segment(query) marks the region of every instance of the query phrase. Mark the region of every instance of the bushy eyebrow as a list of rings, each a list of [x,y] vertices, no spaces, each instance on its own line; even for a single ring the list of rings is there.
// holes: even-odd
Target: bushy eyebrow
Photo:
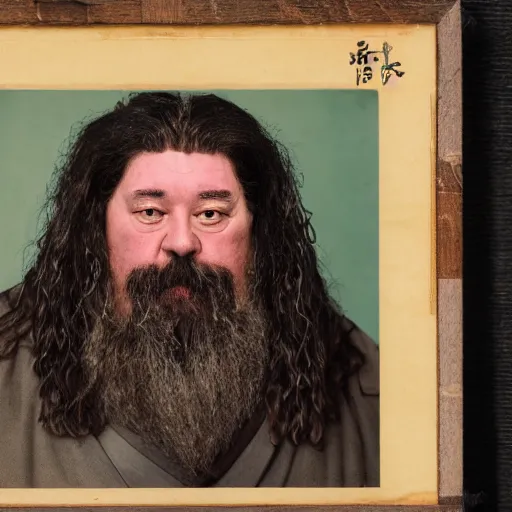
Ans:
[[[135,191],[131,194],[131,198],[134,200],[142,198],[162,198],[166,197],[166,193],[164,190],[158,189],[140,189]]]
[[[207,200],[211,199],[224,201],[228,203],[233,202],[233,194],[228,190],[215,190],[207,190],[199,193],[198,198],[203,200]],[[132,201],[143,198],[152,198],[159,199],[166,198],[167,196],[166,192],[161,189],[138,189],[131,194]]]
[[[227,202],[232,202],[233,197],[232,193],[228,190],[210,190],[199,193],[198,195],[200,199],[210,199],[221,200]]]

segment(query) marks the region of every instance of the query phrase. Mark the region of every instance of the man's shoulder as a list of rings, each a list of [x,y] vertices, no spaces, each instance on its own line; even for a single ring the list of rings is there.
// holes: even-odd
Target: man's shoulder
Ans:
[[[25,389],[28,385],[31,387],[36,387],[38,382],[36,375],[33,369],[34,358],[31,345],[28,341],[22,340],[18,345],[15,351],[7,357],[0,359],[0,402],[6,399],[6,396],[18,393],[21,389]]]
[[[23,289],[23,283],[19,283],[7,288],[0,291],[0,316],[2,316],[6,313],[14,308],[16,303],[20,297],[21,293]]]
[[[0,409],[9,408],[10,415],[16,417],[16,413],[21,414],[26,408],[28,403],[32,401],[33,396],[37,395],[38,380],[33,369],[34,358],[32,350],[32,344],[30,335],[26,335],[21,338],[12,352],[8,352],[8,355],[0,358]],[[19,287],[14,287],[0,293],[0,326],[2,318],[10,312],[15,306],[16,301],[19,296]],[[5,422],[0,422],[0,427],[5,427]],[[0,345],[4,341],[0,334]]]
[[[3,338],[2,334],[3,322],[6,318],[18,305],[22,298],[23,284],[19,283],[0,292],[0,345],[2,344]],[[28,335],[19,340],[18,347],[32,348],[32,338]]]
[[[364,475],[364,486],[380,486],[380,387],[379,348],[376,342],[356,324],[346,318],[347,327],[352,345],[363,355],[363,363],[356,374],[352,376],[348,385],[349,399],[348,398],[349,407],[344,409],[342,420],[343,429],[339,434],[347,441],[346,446],[351,446],[348,450],[347,457],[352,461],[357,460],[358,454],[363,454],[360,463],[349,469],[345,467],[346,484],[358,482]],[[352,418],[352,423],[348,418]]]
[[[379,352],[379,347],[375,341],[370,337],[354,322],[345,316],[343,321],[350,338],[352,345],[363,355],[363,364],[359,369],[357,374],[362,393],[366,395],[374,395],[376,396],[380,394],[380,375]]]

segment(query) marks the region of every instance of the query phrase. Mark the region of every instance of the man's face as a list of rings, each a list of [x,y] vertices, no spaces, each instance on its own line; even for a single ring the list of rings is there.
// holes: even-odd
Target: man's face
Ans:
[[[124,311],[129,310],[129,303],[125,289],[126,279],[133,269],[153,264],[163,269],[175,255],[192,257],[198,263],[224,267],[233,274],[236,295],[241,299],[246,293],[245,275],[250,256],[250,244],[251,218],[240,183],[237,179],[231,162],[221,154],[212,155],[196,153],[189,154],[168,150],[162,153],[142,153],[131,161],[107,208],[106,229],[110,260],[119,307]],[[186,295],[188,290],[175,291]]]
[[[168,151],[158,154],[141,154],[130,163],[107,208],[107,239],[116,297],[109,299],[84,347],[83,355],[87,378],[97,389],[109,421],[128,428],[162,450],[167,456],[176,457],[192,471],[207,471],[215,457],[228,447],[235,430],[249,418],[261,400],[268,359],[268,347],[266,317],[247,277],[250,249],[251,216],[231,163],[222,155],[189,154]]]

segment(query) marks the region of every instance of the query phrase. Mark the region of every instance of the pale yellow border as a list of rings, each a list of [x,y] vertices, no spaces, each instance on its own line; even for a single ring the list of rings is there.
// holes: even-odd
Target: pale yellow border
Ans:
[[[135,505],[168,505],[353,504],[357,503],[432,504],[437,502],[437,364],[436,311],[431,307],[435,281],[432,240],[432,156],[435,118],[431,99],[436,97],[435,26],[379,26],[171,28],[167,27],[0,28],[0,88],[118,89],[295,88],[355,88],[355,69],[348,64],[349,52],[355,51],[357,40],[366,39],[374,49],[387,40],[393,47],[392,58],[401,62],[405,75],[383,87],[377,77],[362,87],[379,89],[380,199],[380,331],[381,363],[381,487],[374,489],[192,489],[38,490],[0,490],[0,507],[19,505]]]

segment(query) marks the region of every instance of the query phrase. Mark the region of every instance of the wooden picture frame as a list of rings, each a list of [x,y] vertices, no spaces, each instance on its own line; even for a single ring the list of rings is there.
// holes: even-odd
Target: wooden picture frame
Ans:
[[[435,129],[431,147],[431,257],[431,307],[437,311],[437,375],[433,376],[437,381],[437,483],[435,497],[431,492],[382,500],[370,496],[362,501],[356,498],[322,499],[320,492],[315,494],[315,500],[303,503],[296,499],[288,503],[269,490],[269,504],[249,493],[245,503],[242,493],[233,493],[236,498],[231,505],[225,496],[215,493],[211,506],[204,510],[228,510],[235,504],[238,510],[296,510],[300,506],[313,506],[316,511],[365,509],[416,510],[462,510],[462,171],[461,57],[460,4],[452,0],[353,0],[320,2],[316,0],[211,0],[79,0],[71,1],[49,0],[4,0],[0,13],[0,59],[14,47],[2,46],[2,32],[10,30],[32,30],[36,27],[64,27],[77,33],[84,27],[96,27],[105,34],[109,27],[148,26],[148,37],[156,37],[164,28],[195,27],[196,35],[203,25],[206,31],[224,27],[244,27],[256,30],[263,25],[275,32],[299,26],[325,28],[348,25],[366,30],[378,38],[379,30],[404,30],[429,26],[434,30],[437,52],[437,75],[431,103],[432,125]],[[94,501],[79,497],[80,505],[67,498],[53,500],[53,491],[44,489],[37,495],[39,501],[24,500],[22,494],[0,489],[0,506],[30,507],[37,506],[89,506],[100,507],[131,506],[129,494],[122,499],[108,499],[106,490],[98,491]],[[152,503],[150,492],[140,492],[134,503],[137,511],[142,506],[202,506],[210,504],[205,500],[166,503],[164,498]],[[26,87],[28,74],[18,81],[5,84],[0,77],[0,88]],[[50,88],[59,80],[50,78],[46,88]],[[349,65],[348,55],[340,55],[340,60]],[[44,73],[44,65],[39,71],[39,77]]]

